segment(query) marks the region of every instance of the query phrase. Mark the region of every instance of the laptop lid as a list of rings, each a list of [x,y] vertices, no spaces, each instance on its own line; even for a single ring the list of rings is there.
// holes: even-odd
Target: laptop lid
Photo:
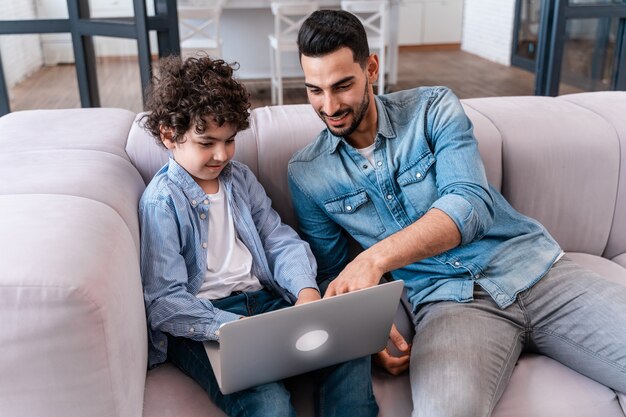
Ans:
[[[266,313],[227,323],[220,328],[220,342],[204,342],[205,347],[222,393],[228,394],[248,388],[372,354],[381,350],[386,346],[403,287],[403,281],[394,281],[305,304]]]

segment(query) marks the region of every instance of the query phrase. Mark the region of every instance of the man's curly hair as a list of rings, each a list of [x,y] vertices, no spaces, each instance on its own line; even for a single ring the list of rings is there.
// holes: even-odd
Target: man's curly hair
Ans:
[[[214,60],[207,56],[187,58],[184,62],[179,56],[172,55],[159,60],[158,75],[153,76],[152,85],[149,89],[146,105],[147,113],[143,116],[144,128],[154,136],[158,143],[164,146],[160,139],[160,126],[172,129],[174,142],[184,142],[184,134],[194,125],[196,133],[202,134],[208,126],[205,118],[214,121],[217,125],[232,124],[239,131],[249,127],[249,97],[244,85],[232,77],[237,64],[229,64],[219,58]]]

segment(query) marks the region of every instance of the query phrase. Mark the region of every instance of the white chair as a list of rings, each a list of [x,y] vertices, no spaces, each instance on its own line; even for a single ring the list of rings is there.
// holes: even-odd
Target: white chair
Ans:
[[[222,57],[222,41],[220,37],[220,19],[223,6],[226,0],[202,0],[204,1],[182,2],[177,7],[178,14],[181,55],[184,58],[197,54],[199,52],[206,52],[212,57]]]
[[[353,14],[359,18],[363,25],[367,34],[370,49],[377,53],[379,61],[378,85],[377,90],[378,94],[383,94],[385,90],[386,55],[385,51],[388,35],[387,23],[388,15],[388,1],[384,0],[343,0],[341,3],[341,8]]]
[[[272,104],[283,105],[283,87],[282,64],[281,56],[282,52],[292,52],[297,51],[297,35],[300,27],[308,15],[318,9],[318,1],[275,1],[271,3],[271,7],[274,18],[274,33],[269,35],[270,55],[271,91],[271,100]]]

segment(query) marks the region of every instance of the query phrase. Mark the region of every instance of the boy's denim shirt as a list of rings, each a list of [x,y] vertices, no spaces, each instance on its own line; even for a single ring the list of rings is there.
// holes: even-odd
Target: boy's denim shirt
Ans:
[[[146,189],[140,201],[139,211],[141,226],[141,271],[149,329],[149,367],[165,361],[167,346],[166,333],[199,341],[218,340],[217,332],[221,324],[241,317],[215,308],[209,300],[196,297],[205,277],[208,239],[220,238],[210,234],[208,219],[209,201],[201,188],[179,164],[171,159],[157,173]],[[237,235],[251,252],[253,259],[252,272],[265,288],[292,302],[302,288],[316,288],[316,263],[308,244],[300,239],[293,229],[281,222],[263,188],[248,167],[232,160],[220,175],[228,197]]]
[[[466,302],[472,300],[474,284],[480,284],[502,309],[511,304],[518,293],[530,287],[546,273],[563,251],[541,224],[515,211],[497,191],[488,185],[471,124],[456,96],[446,87],[424,87],[376,97],[379,122],[372,165],[343,139],[335,136],[326,128],[315,141],[295,154],[289,164],[289,183],[302,237],[309,242],[318,262],[318,282],[337,275],[348,262],[347,231],[362,247],[367,248],[412,224],[431,208],[441,209],[456,223],[461,235],[461,245],[446,252],[392,271],[393,278],[404,280],[414,309],[422,303],[447,300]]]

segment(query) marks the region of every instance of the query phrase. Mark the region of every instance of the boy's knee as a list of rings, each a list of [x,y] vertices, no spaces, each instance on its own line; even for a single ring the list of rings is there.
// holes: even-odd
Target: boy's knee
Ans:
[[[232,402],[228,414],[232,416],[241,417],[264,417],[268,416],[285,417],[295,417],[295,412],[291,404],[289,392],[282,383],[268,383],[247,390],[235,395],[237,400]]]
[[[325,369],[326,374],[320,382],[318,401],[318,407],[322,416],[344,416],[349,409],[349,415],[368,417],[375,417],[378,413],[378,407],[373,393],[371,379],[371,361],[370,356],[350,361]]]

